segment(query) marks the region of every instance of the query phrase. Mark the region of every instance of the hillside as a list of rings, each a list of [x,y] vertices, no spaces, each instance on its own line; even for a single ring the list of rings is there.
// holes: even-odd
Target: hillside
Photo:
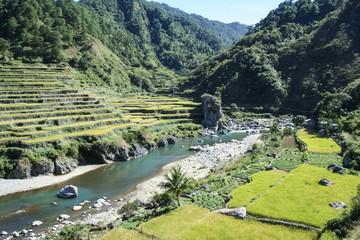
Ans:
[[[53,1],[49,0],[33,1],[35,0],[17,1],[2,0],[0,4],[0,16],[2,20],[0,27],[0,60],[8,60],[13,58],[28,63],[40,63],[70,65],[84,73],[90,79],[96,78],[99,85],[107,85],[121,87],[133,85],[146,91],[153,91],[156,86],[155,81],[160,79],[161,85],[174,85],[174,81],[178,76],[173,71],[182,74],[198,66],[201,62],[225,49],[229,41],[225,36],[202,25],[189,16],[174,17],[161,8],[150,4],[142,0],[123,0],[119,1],[103,0],[84,0],[77,2],[70,0]],[[113,65],[107,66],[107,59],[97,59],[98,55],[104,55],[102,51],[107,51]],[[112,66],[120,66],[121,70],[114,73]],[[233,36],[241,29],[231,28]],[[98,48],[102,44],[106,49]]]
[[[270,12],[267,17],[253,27],[248,34],[227,51],[211,59],[200,66],[189,75],[188,80],[183,86],[194,89],[197,95],[205,92],[219,96],[225,104],[235,103],[240,106],[258,106],[267,107],[274,111],[291,112],[305,114],[310,114],[325,92],[335,92],[345,87],[360,76],[359,67],[359,16],[360,7],[358,1],[316,1],[287,1],[280,4],[278,8]]]
[[[226,49],[231,47],[232,44],[237,41],[245,35],[247,31],[248,26],[237,22],[227,24],[214,20],[210,20],[199,15],[193,14],[188,14],[176,8],[173,8],[166,4],[162,4],[155,2],[149,2],[150,5],[164,9],[168,14],[172,16],[176,19],[186,18],[190,18],[195,21],[200,25],[204,27],[218,36],[224,41]]]

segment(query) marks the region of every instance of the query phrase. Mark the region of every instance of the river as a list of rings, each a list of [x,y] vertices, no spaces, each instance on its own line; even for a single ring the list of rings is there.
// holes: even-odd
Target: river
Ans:
[[[56,219],[61,214],[67,214],[71,216],[70,220],[73,220],[80,216],[82,211],[76,212],[72,212],[72,207],[85,200],[93,202],[99,198],[105,196],[110,199],[115,199],[134,189],[136,185],[152,177],[166,164],[176,161],[194,154],[195,153],[188,151],[189,146],[198,145],[214,144],[219,141],[218,139],[204,138],[197,138],[187,139],[180,141],[173,145],[149,151],[148,155],[126,162],[117,162],[79,176],[60,184],[36,190],[0,197],[0,231],[12,232],[31,228],[31,223],[36,220],[40,220],[45,223],[39,227],[34,227],[35,232],[42,230],[56,223]],[[79,191],[79,195],[77,198],[64,200],[57,197],[57,193],[63,186],[72,184],[78,187]],[[220,135],[220,138],[224,143],[233,139],[241,140],[247,135],[244,133],[232,133],[225,135]],[[53,206],[51,202],[57,202],[58,206]],[[198,140],[203,140],[204,142],[199,144]]]

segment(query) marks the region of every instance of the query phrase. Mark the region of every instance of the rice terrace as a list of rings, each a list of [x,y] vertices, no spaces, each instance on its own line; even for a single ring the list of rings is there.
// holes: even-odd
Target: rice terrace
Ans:
[[[360,240],[360,4],[357,0],[290,0],[229,1],[111,0],[0,0],[0,240],[24,239],[37,240],[187,239],[262,240]]]

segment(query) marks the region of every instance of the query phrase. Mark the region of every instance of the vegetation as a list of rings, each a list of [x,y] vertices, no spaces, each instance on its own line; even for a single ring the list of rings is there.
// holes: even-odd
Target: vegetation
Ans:
[[[340,214],[341,211],[330,208],[329,203],[339,201],[344,202],[350,205],[352,196],[356,196],[356,187],[360,182],[360,178],[355,176],[335,174],[330,172],[325,169],[306,165],[302,165],[287,176],[280,184],[268,190],[263,196],[252,203],[247,207],[247,211],[251,214],[272,218],[302,223],[322,228],[327,221]],[[328,179],[335,183],[333,186],[327,187],[321,186],[318,182],[323,178]]]
[[[306,144],[309,152],[320,153],[339,153],[341,152],[341,148],[333,139],[329,138],[321,138],[316,135],[317,134],[309,133],[307,130],[303,129],[297,133],[300,140]]]
[[[318,0],[312,1],[303,0],[299,1],[285,1],[276,9],[270,12],[267,17],[250,29],[247,35],[235,44],[228,50],[204,63],[191,73],[184,87],[194,87],[199,92],[204,92],[221,95],[222,102],[228,105],[235,102],[238,106],[249,107],[261,107],[285,113],[290,112],[309,115],[326,92],[337,93],[360,76],[358,65],[360,60],[358,56],[359,46],[353,43],[358,41],[359,36],[355,33],[359,27],[358,20],[358,10],[359,6],[355,1],[335,0]]]
[[[241,186],[233,191],[231,194],[232,199],[229,203],[229,208],[235,208],[242,207],[247,205],[262,195],[271,187],[277,184],[287,173],[282,171],[274,170],[273,171],[256,173],[252,175],[252,182],[243,186]]]
[[[116,229],[108,233],[100,239],[105,240],[121,239],[124,240],[131,240],[135,239],[140,240],[149,240],[153,238],[134,230],[129,230],[121,228],[116,228]]]
[[[292,228],[276,225],[272,225],[249,220],[242,221],[228,216],[224,216],[217,213],[211,212],[208,210],[193,206],[183,206],[173,212],[149,221],[139,226],[139,229],[145,233],[152,234],[159,238],[164,239],[233,239],[298,239],[317,239],[317,233],[309,231]]]
[[[180,197],[180,196],[183,192],[185,190],[189,188],[189,181],[190,179],[186,177],[186,172],[185,174],[179,166],[175,167],[173,167],[169,176],[168,174],[164,175],[166,182],[161,183],[161,187],[165,188],[169,193],[173,193],[176,197],[178,206],[181,206]]]

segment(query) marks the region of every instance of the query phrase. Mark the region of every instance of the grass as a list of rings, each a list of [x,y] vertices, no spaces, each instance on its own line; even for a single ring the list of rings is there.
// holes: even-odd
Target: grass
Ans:
[[[286,150],[281,154],[279,158],[274,161],[272,166],[278,169],[284,170],[286,171],[290,171],[296,168],[303,163],[301,161],[303,153],[298,150],[299,149],[293,148],[286,148]]]
[[[260,239],[264,240],[281,239],[298,240],[309,239],[317,239],[317,233],[315,232],[303,230],[277,225],[272,225],[251,220],[247,220],[243,221],[229,216],[225,216],[205,209],[189,205],[178,208],[175,211],[149,221],[140,225],[138,229],[144,232],[155,236],[161,239],[187,239],[191,240],[198,239],[238,239],[247,240]]]
[[[112,240],[116,239],[127,240],[149,240],[153,238],[151,238],[145,235],[133,230],[129,230],[121,228],[116,228],[101,238],[101,240]]]
[[[360,184],[360,178],[355,176],[335,174],[325,169],[314,166],[305,165],[301,165],[287,176],[280,184],[270,189],[261,197],[249,205],[247,210],[250,214],[277,219],[301,223],[322,228],[327,220],[331,219],[341,213],[341,210],[336,210],[330,207],[328,203],[339,201],[350,205],[352,197],[356,195],[357,189],[357,185]],[[335,183],[333,186],[325,187],[317,184],[322,178],[326,178]]]
[[[229,203],[229,208],[233,208],[242,207],[249,203],[255,198],[261,195],[269,189],[273,185],[279,182],[287,173],[282,171],[275,170],[273,171],[267,171],[256,173],[252,175],[252,182],[243,186],[241,186],[234,190],[231,194],[232,199]]]
[[[336,164],[342,166],[342,158],[340,155],[336,154],[318,153],[309,153],[310,161],[310,163],[308,164],[320,167],[326,167],[330,164]]]
[[[338,145],[336,143],[333,139],[329,138],[321,138],[319,137],[315,134],[311,133],[304,129],[302,129],[297,133],[300,140],[306,144],[309,152],[320,153],[337,153],[341,152],[341,147]]]

